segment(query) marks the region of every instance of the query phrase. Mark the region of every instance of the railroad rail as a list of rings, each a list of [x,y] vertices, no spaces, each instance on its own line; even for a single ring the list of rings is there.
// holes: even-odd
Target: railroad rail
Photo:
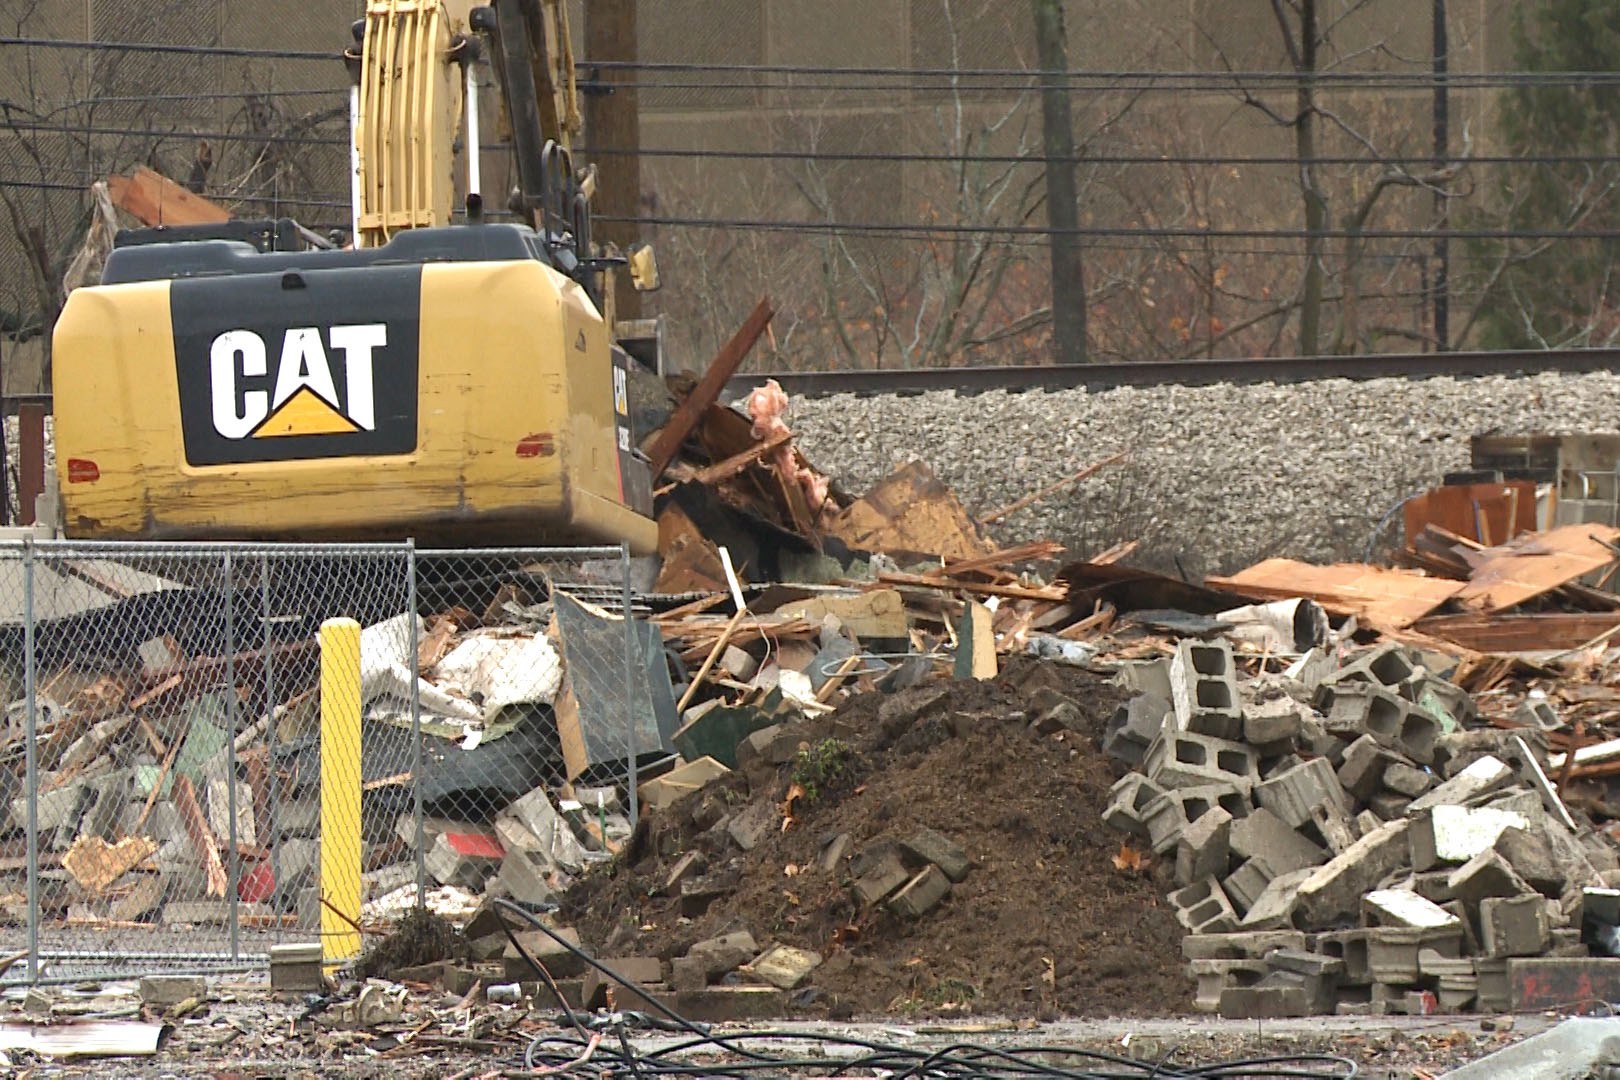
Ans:
[[[741,373],[729,380],[725,396],[732,400],[773,378],[792,396],[818,397],[841,393],[913,395],[931,391],[951,391],[968,395],[998,390],[1018,392],[1130,386],[1296,383],[1332,379],[1469,377],[1620,370],[1620,349],[1522,350],[1199,360],[1104,363],[1068,366],[989,366]]]

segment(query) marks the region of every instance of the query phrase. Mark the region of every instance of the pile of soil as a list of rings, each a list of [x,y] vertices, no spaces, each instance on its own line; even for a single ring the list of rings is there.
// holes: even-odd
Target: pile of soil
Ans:
[[[839,1017],[876,1014],[1041,1016],[1163,1015],[1187,1011],[1192,990],[1180,951],[1182,932],[1164,899],[1169,871],[1148,855],[1142,867],[1119,870],[1120,836],[1100,821],[1115,775],[1097,745],[1104,723],[1120,697],[1104,677],[1079,669],[1018,658],[995,681],[950,683],[948,694],[916,713],[882,693],[856,694],[834,716],[804,723],[807,745],[831,732],[849,745],[848,769],[813,801],[794,800],[790,825],[777,824],[753,850],[743,853],[725,832],[729,816],[764,798],[780,805],[793,781],[794,765],[783,766],[753,792],[742,774],[734,774],[644,820],[622,858],[575,885],[563,898],[563,915],[601,955],[681,956],[696,941],[744,928],[763,947],[774,941],[816,951],[826,959],[792,1000],[801,1011]],[[840,833],[851,834],[854,852],[876,842],[901,839],[922,826],[945,834],[967,851],[974,868],[940,905],[913,923],[879,908],[863,909],[839,875],[817,866],[823,844]],[[656,895],[674,861],[692,850],[706,855],[709,875],[733,875],[737,884],[696,919],[683,919],[678,898]],[[1030,698],[1043,685],[1067,695],[1082,708],[1084,729],[1041,736],[1030,730]],[[941,696],[928,685],[901,692],[922,701]]]

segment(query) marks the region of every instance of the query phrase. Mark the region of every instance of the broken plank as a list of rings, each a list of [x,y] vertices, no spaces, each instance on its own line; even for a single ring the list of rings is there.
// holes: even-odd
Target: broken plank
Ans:
[[[1473,569],[1464,588],[1457,593],[1457,599],[1466,607],[1495,614],[1560,587],[1576,583],[1582,576],[1605,568],[1617,558],[1612,545],[1620,540],[1620,529],[1594,523],[1564,525],[1542,533],[1526,535],[1512,544],[1480,551],[1472,557]]]
[[[114,175],[107,178],[108,191],[114,205],[135,217],[149,227],[224,223],[232,217],[224,208],[192,192],[152,169],[142,165],[131,176]]]
[[[723,347],[697,384],[658,433],[648,451],[653,480],[659,477],[696,426],[706,409],[717,400],[721,391],[765,330],[774,314],[768,298],[762,299],[732,339]]]
[[[958,581],[939,581],[916,575],[893,573],[878,574],[879,583],[973,594],[999,596],[1017,599],[1063,602],[1067,599],[1067,592],[1061,588],[1051,587],[1036,588]]]
[[[1555,612],[1536,614],[1461,615],[1430,616],[1412,624],[1414,630],[1453,642],[1471,650],[1489,653],[1573,649],[1580,648],[1600,636],[1620,628],[1620,612]]]
[[[204,865],[206,882],[206,894],[211,897],[224,897],[228,890],[228,878],[215,839],[197,799],[190,779],[183,775],[176,775],[172,789],[172,800],[179,812],[186,832]]]
[[[1061,553],[1064,549],[1063,545],[1052,541],[1036,541],[996,551],[981,557],[970,559],[946,560],[945,566],[930,570],[922,576],[930,578],[955,577],[968,573],[1002,569],[1011,564],[1045,558]]]

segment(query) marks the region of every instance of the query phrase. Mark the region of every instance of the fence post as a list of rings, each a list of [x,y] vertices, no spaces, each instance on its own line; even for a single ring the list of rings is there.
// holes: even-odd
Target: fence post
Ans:
[[[40,976],[39,926],[40,918],[38,820],[38,779],[36,699],[37,684],[34,594],[34,545],[31,538],[25,538],[23,543],[25,688],[25,774],[27,889],[27,974],[29,984],[37,983]]]
[[[321,806],[320,888],[323,961],[330,966],[357,956],[360,950],[361,876],[360,625],[351,618],[332,618],[323,623],[320,636],[321,656],[320,696]]]
[[[633,614],[631,580],[631,559],[628,544],[624,542],[621,546],[622,598],[625,633],[626,716],[627,720],[626,745],[629,814],[632,828],[638,823],[639,810],[638,771],[636,740],[637,701],[635,693],[636,656],[639,650]]]
[[[265,695],[266,754],[265,773],[267,820],[261,823],[256,822],[262,832],[258,845],[268,850],[274,889],[282,887],[281,844],[279,826],[279,788],[276,764],[276,749],[279,737],[278,720],[275,714],[277,702],[274,672],[274,644],[271,593],[271,561],[268,554],[260,555],[262,640]]]
[[[411,784],[413,793],[413,816],[417,907],[424,907],[427,888],[424,839],[424,815],[422,791],[423,777],[423,751],[420,721],[420,704],[419,639],[417,621],[417,554],[413,538],[406,541],[407,575],[407,605],[409,633],[409,669],[411,678],[410,703],[412,742]]]
[[[231,551],[226,551],[223,556],[224,586],[225,669],[227,688],[226,710],[228,735],[226,744],[227,766],[226,782],[228,817],[228,920],[231,957],[234,962],[240,959],[240,872],[239,811],[237,795],[237,765],[235,745],[239,732],[239,703],[234,661],[236,646],[234,627],[234,568]]]

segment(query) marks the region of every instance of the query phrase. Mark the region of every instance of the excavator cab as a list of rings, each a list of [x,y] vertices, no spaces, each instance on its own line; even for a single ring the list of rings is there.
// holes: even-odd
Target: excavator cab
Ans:
[[[486,7],[416,0],[371,0],[350,54],[354,181],[353,243],[345,250],[264,250],[237,237],[122,246],[110,255],[101,285],[74,291],[58,323],[53,341],[58,475],[65,533],[85,538],[374,540],[406,538],[449,546],[625,542],[639,554],[656,548],[648,466],[631,439],[628,356],[612,339],[610,272],[628,262],[634,280],[657,280],[648,258],[600,252],[589,235],[592,174],[576,169],[568,146],[578,122],[563,0],[499,0]],[[479,188],[479,128],[473,72],[487,43],[518,161],[511,221],[490,221]],[[451,225],[457,137],[466,143],[466,224]]]

